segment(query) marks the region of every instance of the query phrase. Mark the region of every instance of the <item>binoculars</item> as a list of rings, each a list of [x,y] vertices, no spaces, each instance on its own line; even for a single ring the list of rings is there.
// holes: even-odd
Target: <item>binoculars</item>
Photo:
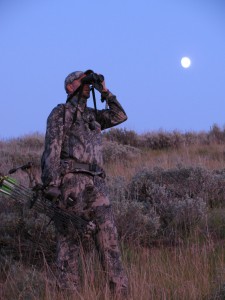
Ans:
[[[104,81],[104,76],[100,74],[95,73],[91,73],[89,74],[81,80],[82,84],[102,84],[100,83]]]

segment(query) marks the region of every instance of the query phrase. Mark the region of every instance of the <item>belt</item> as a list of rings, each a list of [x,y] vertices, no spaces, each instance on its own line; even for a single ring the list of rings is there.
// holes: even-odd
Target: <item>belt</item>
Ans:
[[[85,172],[89,173],[93,175],[100,175],[104,174],[104,170],[96,164],[94,163],[89,163],[91,164],[85,163],[81,163],[77,162],[72,159],[63,159],[61,162],[62,173],[67,174],[65,173],[72,172]]]
[[[92,172],[99,172],[103,170],[96,164],[89,164],[83,163],[73,162],[73,168],[77,169],[81,169]]]

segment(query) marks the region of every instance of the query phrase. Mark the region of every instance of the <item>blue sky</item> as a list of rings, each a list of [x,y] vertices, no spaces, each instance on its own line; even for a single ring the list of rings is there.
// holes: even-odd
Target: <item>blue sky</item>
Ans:
[[[0,97],[1,101],[0,134],[1,139],[16,137],[36,132],[45,133],[47,116],[55,105],[65,102],[64,79],[71,71],[91,69],[104,75],[108,87],[117,97],[127,112],[128,121],[120,126],[141,133],[160,130],[171,131],[176,130],[184,132],[191,131],[208,131],[213,124],[217,124],[222,128],[225,124],[225,111],[224,107],[225,93],[225,1],[221,0],[112,0],[79,1],[73,0],[2,0],[0,4]],[[188,70],[181,67],[180,61],[183,56],[189,56],[193,62]],[[97,103],[99,109],[103,107],[97,92]],[[92,107],[92,98],[89,103]]]

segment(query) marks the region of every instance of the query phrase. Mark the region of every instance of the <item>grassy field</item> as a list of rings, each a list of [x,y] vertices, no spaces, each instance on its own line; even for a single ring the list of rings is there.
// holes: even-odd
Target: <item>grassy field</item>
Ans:
[[[184,135],[176,132],[176,143],[174,143],[174,133],[147,133],[141,136],[129,131],[114,131],[105,138],[105,168],[108,175],[107,179],[110,189],[110,197],[113,204],[120,237],[120,241],[124,265],[129,279],[129,299],[138,300],[186,299],[190,300],[225,299],[225,191],[225,138],[224,131],[214,127],[212,131],[207,133],[192,133]],[[13,201],[1,196],[0,201],[1,216],[0,245],[0,299],[20,299],[27,300],[34,299],[57,300],[76,299],[113,299],[109,291],[105,275],[101,268],[96,251],[92,249],[88,252],[84,249],[81,254],[80,265],[82,281],[82,290],[77,294],[58,291],[54,274],[54,258],[55,244],[54,229],[50,226],[46,229],[47,220],[29,211],[17,207]],[[0,141],[0,172],[6,175],[10,168],[15,167],[33,160],[38,177],[40,175],[40,156],[43,149],[43,136],[35,134],[17,139]],[[14,176],[26,186],[29,180],[19,170]],[[202,201],[204,210],[197,205]],[[133,188],[139,182],[138,186],[139,190]],[[170,211],[166,210],[168,206],[172,207]],[[154,206],[154,212],[148,213]],[[154,180],[154,189],[151,185]]]

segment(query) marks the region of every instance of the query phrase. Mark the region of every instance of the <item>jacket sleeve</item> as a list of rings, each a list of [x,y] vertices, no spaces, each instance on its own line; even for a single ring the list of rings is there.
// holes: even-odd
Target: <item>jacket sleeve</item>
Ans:
[[[127,116],[123,108],[117,99],[116,96],[109,92],[110,93],[106,96],[106,100],[108,104],[109,108],[107,109],[99,110],[97,116],[97,121],[101,124],[101,128],[102,130],[113,127],[127,120]]]
[[[63,140],[64,124],[64,105],[60,105],[53,109],[49,116],[47,120],[47,126],[45,138],[45,145],[43,154],[41,159],[41,163],[42,173],[41,178],[44,185],[50,185],[59,186],[60,182],[60,157],[62,144]]]

